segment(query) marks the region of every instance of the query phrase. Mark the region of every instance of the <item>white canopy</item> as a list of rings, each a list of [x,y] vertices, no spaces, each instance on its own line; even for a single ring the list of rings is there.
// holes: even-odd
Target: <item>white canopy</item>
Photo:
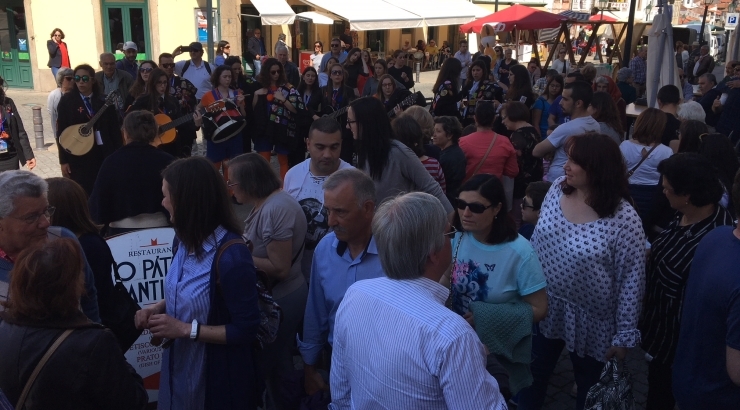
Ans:
[[[673,36],[671,24],[671,20],[672,6],[664,7],[664,13],[656,15],[652,23],[652,27],[649,33],[649,44],[647,60],[647,71],[646,86],[648,106],[657,108],[657,94],[660,88],[666,85],[676,85],[680,91],[682,90],[679,79],[673,49]]]
[[[360,3],[344,0],[300,0],[306,4],[324,10],[337,15],[348,21],[352,30],[360,31],[423,27],[423,21],[421,17],[382,0],[364,0]],[[259,0],[262,1],[274,1],[272,0]]]
[[[252,5],[259,11],[262,24],[267,25],[275,25],[292,24],[296,15],[292,9],[288,4],[286,0],[251,0]]]
[[[465,24],[480,17],[484,17],[491,14],[489,11],[464,0],[405,0],[401,2],[394,2],[396,6],[411,13],[418,15],[424,19],[424,23],[428,26],[457,25]],[[392,5],[391,0],[382,0]]]
[[[328,15],[313,11],[306,12],[302,12],[297,14],[296,16],[311,20],[315,24],[319,24],[330,25],[334,24],[334,19]]]

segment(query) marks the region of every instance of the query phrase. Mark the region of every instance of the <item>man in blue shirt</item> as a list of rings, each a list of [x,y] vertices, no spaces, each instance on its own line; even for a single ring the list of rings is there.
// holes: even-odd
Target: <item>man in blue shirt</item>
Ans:
[[[4,171],[0,176],[0,244],[0,302],[7,300],[9,284],[9,274],[13,268],[17,257],[24,249],[61,237],[78,239],[73,233],[64,228],[50,226],[50,219],[54,212],[54,207],[50,207],[47,198],[48,185],[46,181],[29,171],[22,170]],[[92,270],[85,259],[84,285],[86,291],[80,302],[81,310],[91,321],[100,323],[97,295]]]
[[[740,225],[735,228],[728,226],[717,227],[701,240],[694,256],[684,298],[679,336],[673,370],[673,390],[678,406],[684,410],[701,409],[726,410],[737,409],[740,402]],[[736,212],[740,211],[740,177],[736,177],[732,192]]]
[[[324,194],[324,207],[328,212],[328,225],[333,231],[325,236],[316,247],[312,264],[309,293],[304,318],[303,340],[299,342],[299,349],[304,361],[305,382],[306,392],[311,395],[320,390],[328,390],[328,387],[317,369],[324,348],[333,342],[334,321],[337,310],[349,286],[360,280],[384,277],[378,256],[376,244],[373,238],[371,225],[375,209],[375,184],[369,176],[354,168],[349,168],[336,171],[326,179],[323,186]]]
[[[322,58],[319,72],[324,72],[327,64],[330,58],[336,58],[340,64],[344,63],[347,57],[347,52],[341,49],[341,41],[338,37],[333,37],[330,42],[330,52],[325,54]]]

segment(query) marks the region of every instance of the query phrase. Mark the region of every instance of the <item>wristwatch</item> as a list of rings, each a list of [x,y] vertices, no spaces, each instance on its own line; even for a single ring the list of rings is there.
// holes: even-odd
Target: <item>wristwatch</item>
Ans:
[[[196,341],[199,335],[200,325],[197,320],[194,319],[192,322],[190,335],[190,339]]]

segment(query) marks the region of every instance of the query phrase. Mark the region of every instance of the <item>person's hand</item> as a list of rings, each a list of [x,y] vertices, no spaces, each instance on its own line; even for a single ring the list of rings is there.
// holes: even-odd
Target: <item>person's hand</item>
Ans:
[[[740,80],[731,80],[733,81],[729,81],[725,84],[730,88],[740,88]]]
[[[402,71],[401,76],[404,81],[408,81],[408,77],[406,73]]]
[[[154,310],[146,308],[136,311],[135,318],[135,325],[137,329],[145,329],[149,327],[149,318],[155,314]]]
[[[258,60],[262,57],[259,55],[254,56],[257,58],[255,59],[259,59]]]
[[[317,115],[313,115],[313,120],[318,120],[320,117]]]
[[[624,347],[611,346],[607,351],[605,356],[606,360],[610,360],[612,357],[616,357],[618,360],[622,360],[626,357],[628,349]]]
[[[268,93],[268,89],[266,88],[261,88],[255,92],[255,95],[267,95]]]
[[[474,317],[472,312],[468,312],[462,316],[468,322],[471,327],[475,328],[475,326]]]
[[[196,126],[199,127],[202,125],[202,116],[200,112],[199,111],[195,111],[193,114],[193,119]]]
[[[717,112],[721,110],[722,104],[720,98],[722,97],[718,96],[713,102],[712,106],[712,110],[715,112]]]
[[[323,378],[319,372],[315,370],[314,366],[305,365],[304,368],[304,387],[306,394],[310,396],[317,392],[321,390],[328,391],[329,387],[325,382]]]
[[[285,96],[281,93],[283,92],[275,92],[274,95],[274,99],[282,103],[284,103],[286,100]]]
[[[393,109],[395,115],[399,115],[402,111],[403,112],[402,108],[398,105],[396,105]]]
[[[172,53],[173,57],[175,57],[182,54],[183,53],[182,48],[182,46],[178,46]]]
[[[26,166],[27,166],[29,170],[33,170],[36,166],[36,160],[37,159],[33,158],[26,161]]]
[[[191,324],[180,321],[166,314],[154,314],[149,317],[148,322],[149,328],[151,333],[154,337],[172,339],[189,337],[191,329]]]
[[[66,164],[61,164],[61,170],[63,177],[67,178],[71,178],[70,176],[72,172],[71,169],[70,165],[68,163]]]

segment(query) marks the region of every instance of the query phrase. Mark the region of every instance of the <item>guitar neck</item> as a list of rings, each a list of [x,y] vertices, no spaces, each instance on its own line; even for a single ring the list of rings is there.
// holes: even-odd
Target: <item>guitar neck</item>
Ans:
[[[337,117],[342,115],[346,113],[349,107],[350,106],[346,106],[328,115],[328,117],[332,119],[336,119]]]
[[[99,119],[108,107],[112,105],[107,102],[106,102],[102,108],[87,122],[85,126],[88,128],[92,128],[94,125]]]

